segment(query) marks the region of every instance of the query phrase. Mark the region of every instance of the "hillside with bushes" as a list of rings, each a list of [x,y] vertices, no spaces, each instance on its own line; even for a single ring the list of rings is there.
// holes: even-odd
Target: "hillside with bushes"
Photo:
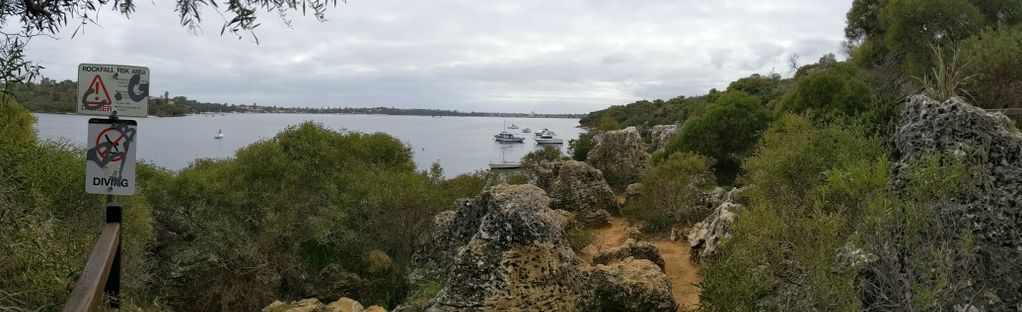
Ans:
[[[579,121],[588,131],[572,142],[569,156],[550,147],[527,154],[519,172],[482,171],[445,179],[441,167],[415,168],[410,148],[389,135],[338,131],[313,123],[302,123],[237,151],[234,158],[196,161],[178,173],[140,163],[138,195],[124,198],[125,210],[123,302],[127,308],[148,311],[506,311],[542,308],[564,311],[1000,311],[1022,310],[1022,145],[1022,134],[1013,119],[987,109],[1019,108],[1022,2],[966,0],[854,0],[847,16],[846,61],[829,54],[796,69],[792,77],[752,74],[704,95],[638,102],[592,112]],[[80,184],[84,151],[65,142],[40,141],[34,132],[32,115],[13,96],[0,101],[0,242],[0,311],[57,311],[68,296],[100,228],[103,197],[83,193]],[[698,267],[698,277],[679,279],[678,267]],[[698,293],[679,294],[680,280]]]

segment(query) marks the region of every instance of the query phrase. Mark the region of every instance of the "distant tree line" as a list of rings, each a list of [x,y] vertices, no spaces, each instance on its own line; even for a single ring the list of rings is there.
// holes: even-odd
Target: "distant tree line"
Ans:
[[[507,117],[566,118],[581,118],[583,114],[546,114],[524,113],[466,112],[455,110],[383,107],[328,107],[324,108],[304,107],[259,106],[256,102],[250,105],[202,102],[182,96],[171,97],[168,91],[159,97],[151,97],[149,101],[149,114],[153,116],[168,117],[207,113],[291,113],[314,114],[373,114],[396,115],[435,116]],[[30,82],[14,85],[10,89],[13,96],[29,110],[33,112],[56,113],[75,113],[74,105],[77,92],[77,82],[70,80],[59,81],[44,77],[38,83]]]

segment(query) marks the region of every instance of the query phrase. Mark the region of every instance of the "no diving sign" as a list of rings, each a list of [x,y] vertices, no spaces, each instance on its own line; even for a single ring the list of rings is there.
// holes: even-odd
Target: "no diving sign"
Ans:
[[[85,189],[87,193],[113,195],[134,195],[136,187],[136,163],[137,123],[133,120],[100,119],[94,118],[89,120],[88,129],[88,146],[86,158],[86,178]]]
[[[149,83],[149,69],[145,67],[120,65],[98,64],[80,64],[78,70],[78,91],[76,108],[79,114],[92,115],[108,115],[145,117],[148,113]]]

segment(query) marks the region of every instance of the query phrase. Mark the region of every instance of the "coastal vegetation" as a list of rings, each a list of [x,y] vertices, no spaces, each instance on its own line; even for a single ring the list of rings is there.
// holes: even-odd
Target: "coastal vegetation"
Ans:
[[[568,307],[597,304],[578,299],[598,288],[603,308],[623,310],[629,302],[613,296],[622,293],[616,273],[655,277],[659,285],[669,285],[662,273],[664,260],[652,245],[632,241],[600,256],[627,260],[585,267],[576,256],[594,241],[591,228],[574,224],[619,212],[649,236],[724,229],[713,250],[692,255],[700,266],[699,307],[703,311],[1010,310],[1022,306],[1018,217],[1021,137],[1008,119],[976,108],[1019,108],[1022,3],[1015,1],[853,0],[846,29],[848,60],[826,54],[815,63],[795,67],[793,77],[753,74],[699,96],[636,102],[589,113],[579,123],[590,130],[571,142],[571,161],[553,147],[534,151],[523,159],[524,172],[498,173],[482,171],[445,179],[441,166],[415,168],[410,148],[389,135],[338,131],[305,122],[241,149],[230,159],[198,160],[177,173],[140,163],[138,195],[123,198],[125,211],[123,300],[128,307],[159,311],[259,310],[275,300],[352,298],[391,309],[403,303],[423,307],[433,299],[451,307],[476,297],[512,305],[543,297]],[[31,114],[22,106],[52,107],[68,94],[32,91],[40,82],[0,99],[0,242],[0,308],[56,310],[67,297],[100,227],[103,198],[82,192],[83,150],[68,143],[37,140]],[[520,296],[470,292],[510,275]],[[649,148],[653,126],[674,125],[680,128],[662,149]],[[568,296],[531,297],[532,281],[542,281]],[[418,277],[425,256],[435,256],[444,276]],[[550,202],[597,203],[609,209],[573,204],[553,211]],[[18,92],[50,100],[19,104]],[[721,205],[719,193],[732,198],[741,205]],[[46,81],[47,86],[69,87],[67,82]]]

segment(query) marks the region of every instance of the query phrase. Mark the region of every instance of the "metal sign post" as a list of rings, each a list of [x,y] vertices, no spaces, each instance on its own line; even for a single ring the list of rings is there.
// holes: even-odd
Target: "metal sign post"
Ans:
[[[108,118],[91,118],[88,123],[85,188],[87,194],[107,194],[106,224],[103,236],[108,228],[114,229],[107,239],[114,241],[113,245],[101,245],[105,242],[102,237],[95,248],[116,246],[110,261],[108,274],[100,274],[104,293],[111,298],[110,307],[119,309],[121,269],[121,257],[120,230],[123,219],[123,207],[115,201],[115,195],[133,195],[136,190],[136,157],[138,128],[136,121],[118,118],[125,116],[146,117],[148,113],[149,83],[149,69],[145,67],[101,64],[79,64],[78,94],[76,101],[76,112],[85,115],[108,115]],[[88,291],[79,291],[77,285],[75,293],[87,298]],[[89,263],[93,262],[93,256],[104,255],[95,251]],[[64,310],[79,308],[70,304]],[[89,285],[88,281],[78,281],[83,285]]]

